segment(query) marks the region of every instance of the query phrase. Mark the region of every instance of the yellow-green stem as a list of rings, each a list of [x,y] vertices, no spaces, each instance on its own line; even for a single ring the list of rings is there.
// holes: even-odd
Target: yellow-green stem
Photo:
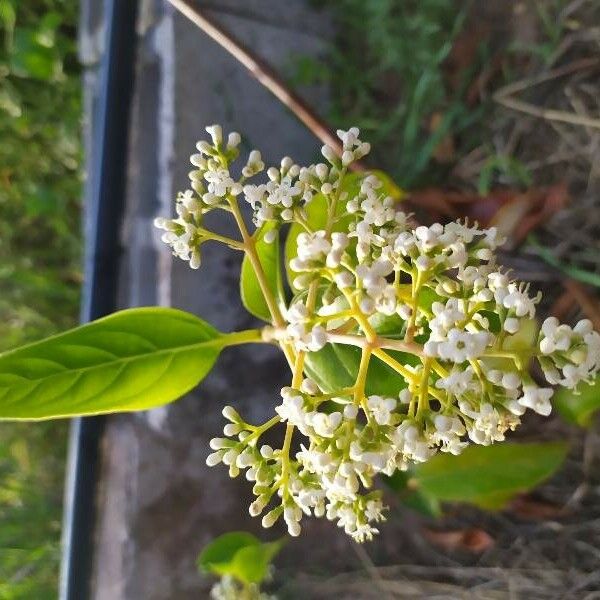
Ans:
[[[361,406],[369,422],[371,421],[371,416],[367,406],[365,391],[369,364],[372,351],[369,347],[363,347],[362,350],[359,368],[354,389],[354,400],[356,405]]]
[[[427,358],[422,361],[423,367],[422,375],[419,390],[419,394],[417,410],[417,415],[419,415],[429,407],[429,376],[431,368],[431,358]]]

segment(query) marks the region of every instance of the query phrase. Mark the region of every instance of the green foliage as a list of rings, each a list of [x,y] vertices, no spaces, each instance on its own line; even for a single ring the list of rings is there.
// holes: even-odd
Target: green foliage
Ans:
[[[70,326],[76,319],[79,293],[79,200],[81,185],[80,115],[81,111],[80,70],[76,57],[75,30],[78,18],[78,3],[73,0],[0,0],[0,29],[3,38],[0,46],[0,231],[0,349],[11,347]]]
[[[485,163],[479,174],[478,187],[479,194],[486,195],[490,192],[495,173],[501,173],[516,183],[526,187],[532,185],[532,177],[525,165],[513,157],[496,155],[489,158]]]
[[[255,239],[256,250],[271,291],[273,297],[278,299],[280,308],[285,307],[285,300],[282,280],[279,235],[270,243],[266,242],[264,238],[267,233],[273,231],[277,232],[273,223],[268,223],[256,232]],[[247,254],[243,258],[240,280],[240,293],[243,304],[250,313],[266,322],[271,322],[271,315],[254,270]]]
[[[323,390],[330,393],[354,385],[358,374],[361,352],[359,348],[345,345],[329,344],[317,352],[307,353],[305,360],[306,369]],[[396,397],[401,390],[407,387],[406,380],[390,367],[377,358],[372,356],[369,366],[366,383],[365,391],[367,395],[379,395],[387,397]],[[402,364],[416,364],[414,356],[394,351],[388,351],[389,355]]]
[[[74,0],[0,0],[0,290],[0,351],[50,334],[73,325],[77,321],[80,280],[79,269],[79,212],[81,151],[80,142],[81,86],[75,44],[79,3]],[[4,600],[51,600],[57,597],[66,423],[45,423],[34,426],[14,424],[0,424],[0,597]]]
[[[392,488],[399,492],[406,502],[413,508],[434,516],[440,514],[440,502],[460,502],[469,503],[485,509],[495,510],[503,508],[514,496],[532,489],[553,474],[562,465],[568,450],[567,445],[559,442],[545,443],[505,443],[488,446],[469,445],[459,456],[439,453],[427,461],[412,468],[407,476],[401,475],[388,480]]]
[[[588,427],[591,423],[593,417],[600,408],[600,380],[598,377],[595,382],[591,384],[580,385],[577,394],[572,390],[564,388],[559,388],[553,397],[554,404],[561,415],[568,421],[574,424],[584,427]]]
[[[312,71],[314,81],[329,81],[333,91],[330,119],[334,125],[342,127],[350,123],[359,127],[374,147],[372,161],[387,171],[403,186],[430,185],[442,180],[447,168],[433,161],[435,149],[445,136],[461,134],[466,151],[476,143],[466,141],[486,109],[469,107],[464,99],[466,86],[485,55],[485,48],[481,47],[472,67],[464,72],[456,89],[451,89],[446,80],[443,67],[456,37],[462,29],[465,19],[464,2],[455,3],[444,0],[398,1],[392,0],[321,0],[318,4],[331,8],[338,25],[339,36],[329,53],[329,71],[324,73],[322,68],[315,64]],[[297,70],[299,82],[307,83],[312,72],[304,59]],[[433,131],[429,125],[434,115],[440,119]]]
[[[284,545],[282,540],[263,544],[258,538],[247,532],[231,532],[219,536],[205,547],[198,558],[198,566],[203,572],[215,574],[220,576],[229,575],[244,584],[259,584],[267,577],[272,560]]]
[[[35,426],[20,423],[0,424],[0,599],[5,600],[54,600],[57,596],[57,584],[60,554],[60,541],[63,469],[67,423],[40,423]]]
[[[555,256],[551,249],[541,244],[535,234],[531,233],[527,238],[528,243],[544,261],[568,275],[570,277],[577,280],[596,287],[600,287],[600,275],[592,271],[588,271],[579,267],[569,264],[565,264]]]
[[[227,345],[227,337],[193,315],[169,308],[139,308],[126,310],[47,339],[0,355],[0,419],[42,419],[148,409],[177,399],[203,379],[215,362],[223,346]]]

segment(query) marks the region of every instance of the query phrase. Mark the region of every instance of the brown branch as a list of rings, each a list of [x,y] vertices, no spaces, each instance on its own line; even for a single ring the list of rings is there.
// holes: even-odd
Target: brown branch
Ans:
[[[192,0],[168,0],[168,2],[248,69],[253,76],[278,99],[323,143],[332,147],[339,157],[342,153],[342,146],[341,142],[328,126],[302,98],[290,89],[270,65],[252,52],[231,34],[201,11]],[[360,171],[364,170],[364,166],[354,162],[351,169]]]

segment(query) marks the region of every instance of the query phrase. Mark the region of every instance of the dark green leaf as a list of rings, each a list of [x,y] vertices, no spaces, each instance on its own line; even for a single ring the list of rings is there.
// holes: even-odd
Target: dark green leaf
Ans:
[[[272,295],[278,303],[280,308],[285,306],[281,272],[279,234],[272,243],[267,243],[264,239],[265,234],[276,229],[275,223],[267,223],[256,233],[256,250]],[[271,322],[271,315],[252,265],[247,255],[245,255],[242,264],[240,280],[240,291],[242,301],[245,307],[251,314],[267,322]]]
[[[593,416],[600,408],[600,379],[597,378],[593,384],[581,384],[577,393],[572,390],[564,388],[560,388],[555,394],[553,398],[555,406],[562,416],[568,421],[583,427],[589,426]]]
[[[361,354],[360,348],[336,344],[329,344],[317,352],[307,353],[305,360],[306,368],[310,375],[320,386],[326,392],[330,392],[354,385],[358,372]],[[379,395],[391,397],[396,397],[400,391],[407,386],[406,380],[390,367],[373,355],[370,360],[366,384],[366,394],[371,395]],[[395,351],[387,351],[393,358],[403,364],[415,364],[415,357]]]
[[[441,508],[439,503],[435,497],[428,495],[417,489],[413,489],[410,471],[401,471],[397,470],[392,476],[384,476],[383,479],[387,486],[397,494],[399,498],[405,506],[428,517],[438,518],[442,513]]]
[[[566,444],[557,442],[550,443],[504,443],[487,446],[472,445],[466,448],[460,456],[454,456],[450,454],[438,453],[427,462],[416,466],[413,471],[414,478],[411,482],[419,491],[439,501],[466,502],[490,509],[502,508],[514,495],[531,489],[550,476],[558,469],[564,460],[568,449]]]
[[[199,383],[212,367],[221,350],[227,343],[227,337],[194,315],[170,308],[137,308],[123,311],[36,343],[0,355],[0,419],[18,420],[43,419],[149,409],[173,401]]]

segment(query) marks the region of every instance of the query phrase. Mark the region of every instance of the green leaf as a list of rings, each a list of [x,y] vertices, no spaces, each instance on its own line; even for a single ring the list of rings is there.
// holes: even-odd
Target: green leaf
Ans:
[[[13,30],[16,20],[16,12],[14,7],[11,1],[7,0],[0,0],[0,22],[5,30],[11,34]]]
[[[27,77],[44,81],[48,81],[52,79],[60,72],[61,64],[59,59],[53,49],[39,43],[36,31],[27,29],[17,28],[14,33],[14,37],[12,50],[10,58],[10,69],[16,75],[22,77]]]
[[[458,456],[442,453],[438,453],[428,461],[415,467],[410,486],[440,502],[466,502],[488,509],[500,509],[515,495],[531,489],[550,476],[558,469],[564,460],[568,449],[567,444],[556,442],[549,443],[504,443],[487,446],[470,445]]]
[[[267,243],[264,239],[266,233],[276,230],[276,225],[272,223],[266,223],[256,233],[256,250],[270,290],[280,307],[285,307],[285,301],[281,272],[279,234],[272,243]],[[245,255],[242,264],[240,280],[240,290],[242,302],[247,310],[255,316],[267,322],[271,322],[271,315],[252,265],[247,255]]]
[[[205,572],[208,572],[220,575],[231,574],[231,569],[235,555],[240,550],[247,547],[258,546],[261,544],[260,540],[250,533],[244,532],[229,532],[218,537],[209,543],[202,551],[198,558],[198,567]]]
[[[173,401],[199,383],[212,367],[222,348],[228,344],[228,338],[194,315],[175,309],[158,307],[128,309],[47,339],[0,355],[0,419],[19,420],[34,420],[149,409]]]
[[[580,385],[577,394],[572,390],[564,388],[560,388],[555,394],[553,398],[554,404],[561,415],[568,421],[583,427],[588,427],[591,423],[592,418],[596,412],[600,409],[600,378],[597,378],[594,383]]]
[[[259,583],[263,581],[268,574],[270,565],[274,557],[280,550],[284,543],[281,539],[280,541],[262,544],[258,546],[247,546],[238,551],[234,557],[232,575],[247,583]]]
[[[202,571],[222,576],[229,575],[244,583],[259,583],[267,576],[270,564],[283,545],[283,540],[263,544],[258,538],[247,532],[231,532],[220,536],[207,545],[201,553],[198,559],[198,566]]]
[[[309,203],[305,207],[307,225],[314,231],[325,229],[327,220],[327,199],[321,194],[316,194]],[[284,248],[286,273],[290,287],[294,290],[296,289],[293,284],[293,280],[299,275],[291,270],[289,266],[290,261],[297,256],[297,238],[305,229],[297,223],[292,223],[288,232]]]
[[[439,501],[434,496],[428,495],[419,490],[412,487],[411,471],[398,471],[390,476],[383,476],[383,480],[389,488],[395,492],[405,506],[427,517],[437,518],[443,515]]]
[[[360,348],[337,344],[328,344],[317,352],[308,353],[305,358],[305,365],[308,373],[319,385],[323,391],[330,393],[340,389],[354,385],[358,372],[361,354]],[[403,377],[386,364],[376,357],[372,356],[370,360],[365,390],[368,395],[379,395],[391,397],[396,397],[400,391],[406,387],[407,383]],[[416,364],[416,357],[396,351],[387,351],[393,358],[403,364]]]

